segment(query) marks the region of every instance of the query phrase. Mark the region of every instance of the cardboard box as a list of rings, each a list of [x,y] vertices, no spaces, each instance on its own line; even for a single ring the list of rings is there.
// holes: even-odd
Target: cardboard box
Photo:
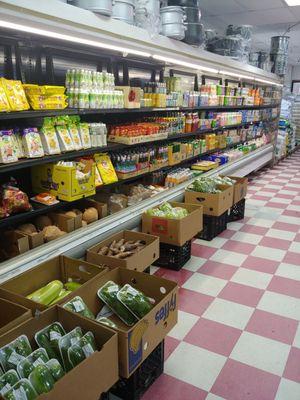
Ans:
[[[67,332],[78,326],[82,328],[83,332],[92,331],[95,337],[98,350],[89,357],[74,368],[58,381],[50,392],[43,394],[38,397],[39,400],[64,400],[68,399],[77,400],[93,400],[98,399],[101,394],[109,390],[118,381],[118,341],[117,334],[113,331],[101,325],[72,313],[58,307],[54,307],[27,321],[0,337],[0,348],[23,334],[26,334],[34,350],[37,348],[34,338],[35,333],[52,323],[56,321],[60,322]]]
[[[32,317],[32,312],[28,309],[22,306],[9,301],[2,298],[0,298],[0,336],[4,334],[25,321]]]
[[[235,180],[237,182],[234,186],[233,205],[237,203],[246,197],[248,185],[248,179],[244,177],[243,178],[239,177],[230,176],[230,178]]]
[[[118,333],[119,355],[119,366],[120,376],[127,378],[132,374],[166,336],[172,328],[176,325],[178,316],[178,287],[176,283],[159,277],[121,268],[117,268],[89,282],[89,284],[78,290],[78,294],[84,301],[93,314],[97,315],[104,304],[97,296],[97,291],[108,281],[113,281],[121,287],[127,283],[140,290],[146,295],[155,300],[155,304],[152,310],[132,327],[127,326],[115,315],[110,317],[119,327],[114,330]]]
[[[9,258],[22,254],[30,250],[29,241],[28,236],[23,233],[13,230],[8,230],[2,233],[1,234],[2,243],[0,246],[3,250],[4,254]],[[10,253],[12,252],[13,254]]]
[[[174,207],[181,207],[186,209],[189,213],[187,217],[180,219],[170,219],[150,216],[146,212],[142,216],[142,230],[143,232],[159,236],[161,242],[174,245],[181,246],[198,234],[203,228],[203,207],[196,204],[191,204],[172,202],[168,202]]]
[[[87,208],[92,207],[96,208],[98,212],[98,218],[100,219],[106,217],[108,214],[108,210],[107,205],[106,203],[102,203],[94,199],[85,199],[80,202],[79,208],[83,211]]]
[[[56,225],[60,229],[65,232],[69,233],[73,231],[82,227],[82,215],[80,214],[75,217],[71,217],[62,213],[50,213],[49,216],[55,226]]]
[[[203,213],[207,215],[218,216],[222,215],[225,212],[232,206],[233,202],[233,194],[234,190],[233,186],[229,187],[230,186],[223,186],[221,185],[217,187],[223,192],[214,194],[210,193],[205,193],[190,191],[185,191],[185,202],[191,204],[199,204],[203,205]]]
[[[159,258],[159,238],[156,236],[149,235],[139,232],[125,230],[113,235],[87,250],[87,261],[99,265],[105,265],[111,268],[121,267],[142,272],[147,268],[155,261]],[[124,238],[127,241],[133,241],[142,240],[146,242],[146,247],[137,253],[125,259],[119,259],[114,257],[101,255],[97,253],[102,247],[110,245],[114,240],[119,241]]]
[[[4,298],[28,308],[34,311],[37,310],[46,310],[48,307],[26,298],[27,295],[44,286],[54,280],[60,280],[64,283],[68,282],[69,279],[84,284],[98,275],[101,275],[107,272],[107,268],[98,265],[94,265],[81,260],[71,258],[64,256],[58,256],[47,261],[33,268],[28,270],[5,282],[0,285],[0,297]],[[66,299],[71,298],[74,294],[70,294]]]
[[[140,100],[141,96],[141,89],[136,87],[124,86],[116,86],[115,89],[123,91],[124,97],[124,108],[131,109],[136,108],[140,108],[141,106]]]
[[[18,230],[16,230],[17,233],[27,236],[29,242],[29,246],[31,250],[32,249],[44,244],[44,239],[43,234],[42,232],[32,233],[31,234],[22,232]]]

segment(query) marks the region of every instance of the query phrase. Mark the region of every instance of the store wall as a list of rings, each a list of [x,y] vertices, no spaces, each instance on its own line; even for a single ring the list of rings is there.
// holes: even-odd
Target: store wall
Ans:
[[[300,80],[300,66],[293,66],[292,73],[292,80]]]

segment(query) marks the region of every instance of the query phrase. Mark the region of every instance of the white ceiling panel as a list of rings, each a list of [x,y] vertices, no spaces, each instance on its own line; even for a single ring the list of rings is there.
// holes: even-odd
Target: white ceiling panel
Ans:
[[[281,0],[236,0],[237,3],[244,7],[249,11],[258,10],[266,10],[274,8],[279,8],[283,6],[283,1]]]
[[[246,8],[240,5],[234,0],[200,0],[199,3],[200,3],[200,7],[203,12],[203,15],[212,16],[220,15],[229,14],[245,11],[247,9]]]
[[[218,15],[218,17],[228,24],[232,23],[233,20],[237,24],[247,24],[259,26],[262,25],[268,25],[273,24],[277,22],[286,23],[293,23],[297,22],[297,19],[289,9],[283,8],[277,8],[279,9],[274,9],[255,11],[250,11],[241,13]]]

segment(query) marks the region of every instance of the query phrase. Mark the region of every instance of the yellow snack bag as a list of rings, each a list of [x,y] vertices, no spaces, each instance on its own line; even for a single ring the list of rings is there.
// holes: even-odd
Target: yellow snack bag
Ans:
[[[95,154],[94,158],[96,162],[97,168],[100,174],[103,184],[110,184],[118,181],[118,178],[116,174],[115,170],[111,161],[109,155],[102,153],[104,154]]]
[[[6,93],[1,83],[0,85],[0,112],[7,112],[11,110],[8,99],[7,98]]]
[[[27,110],[30,108],[28,103],[26,97],[21,81],[12,80],[8,80],[4,78],[1,78],[1,82],[5,91],[8,100],[12,111],[18,111]]]

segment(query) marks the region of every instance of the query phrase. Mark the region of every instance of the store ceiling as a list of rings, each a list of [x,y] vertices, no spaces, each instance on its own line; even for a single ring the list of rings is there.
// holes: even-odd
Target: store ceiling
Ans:
[[[254,26],[254,31],[253,46],[255,50],[270,50],[270,37],[280,35],[285,33],[289,27],[299,22],[287,35],[291,37],[290,48],[290,64],[295,65],[300,65],[300,6],[289,7],[284,0],[199,0],[202,13],[202,18],[205,25],[211,28],[215,28],[220,34],[223,34],[228,24],[234,24],[238,25],[245,24],[249,24]]]

